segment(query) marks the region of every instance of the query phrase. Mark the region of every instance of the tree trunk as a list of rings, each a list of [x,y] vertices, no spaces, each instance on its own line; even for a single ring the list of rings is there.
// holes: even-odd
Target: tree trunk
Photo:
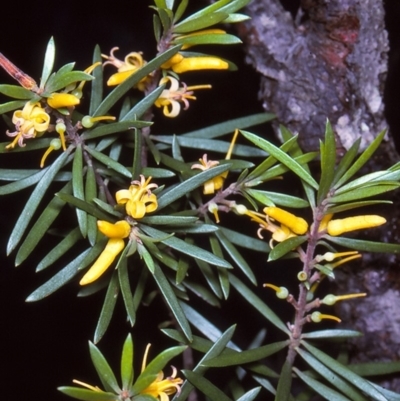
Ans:
[[[357,138],[362,137],[362,148],[366,147],[387,124],[384,114],[383,93],[388,61],[388,37],[384,24],[383,2],[371,0],[302,0],[298,12],[292,14],[284,9],[279,0],[253,0],[246,9],[252,19],[241,26],[240,34],[247,47],[247,59],[261,75],[260,95],[265,109],[276,114],[275,129],[279,136],[279,123],[298,133],[300,145],[307,151],[319,149],[319,140],[323,139],[325,123],[328,117],[334,127],[339,154],[350,147]],[[400,273],[394,255],[374,255],[366,255],[358,268],[353,264],[338,274],[338,293],[365,292],[370,294],[366,300],[340,303],[340,313],[346,326],[358,329],[366,335],[352,345],[353,361],[399,360],[400,355]],[[388,219],[387,209],[382,212],[388,220],[385,231],[372,231],[379,236],[372,239],[387,242],[398,242],[400,236],[396,229],[399,220],[399,201],[394,198],[393,217]],[[381,170],[399,160],[393,141],[389,137],[368,168],[372,170]],[[389,385],[393,390],[400,391],[400,379],[393,379]]]

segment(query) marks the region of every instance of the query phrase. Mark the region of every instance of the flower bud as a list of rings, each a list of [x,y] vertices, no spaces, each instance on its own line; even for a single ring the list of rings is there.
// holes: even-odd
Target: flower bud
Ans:
[[[378,215],[364,215],[362,216],[358,216],[350,217],[342,219],[338,219],[329,221],[327,225],[327,231],[329,235],[334,236],[338,236],[344,233],[362,229],[370,228],[382,225],[382,224],[386,223],[386,219]]]
[[[212,69],[225,70],[229,68],[229,64],[225,61],[217,57],[202,56],[200,57],[191,57],[185,58],[179,63],[175,64],[171,67],[174,72],[180,74],[189,71]]]
[[[71,107],[79,104],[80,100],[75,96],[71,94],[67,93],[53,93],[47,98],[47,102],[49,106],[55,109],[57,109],[65,107]]]
[[[301,235],[306,233],[308,229],[308,224],[303,218],[295,216],[295,215],[277,207],[267,207],[263,209],[263,210],[266,215],[272,218],[290,229],[294,234]]]

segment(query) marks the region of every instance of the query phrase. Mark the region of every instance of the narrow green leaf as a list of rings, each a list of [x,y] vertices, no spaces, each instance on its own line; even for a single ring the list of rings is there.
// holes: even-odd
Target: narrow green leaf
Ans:
[[[173,28],[173,32],[179,34],[183,34],[203,29],[207,28],[213,25],[217,24],[227,18],[229,14],[221,12],[217,12],[201,16],[193,18],[193,14],[190,19],[188,18],[175,25]]]
[[[233,274],[229,273],[229,278],[231,283],[242,297],[251,305],[257,310],[270,322],[276,327],[285,333],[291,335],[287,327],[279,317],[257,296],[237,278]]]
[[[168,60],[175,54],[180,50],[180,46],[174,46],[168,50],[146,64],[146,65],[130,76],[123,82],[119,85],[105,98],[96,110],[92,116],[99,116],[107,114],[112,106],[120,99],[137,83],[142,79],[159,67]]]
[[[259,393],[261,389],[261,387],[257,387],[248,391],[239,398],[238,397],[237,401],[252,401],[256,398]]]
[[[9,255],[19,243],[39,204],[58,171],[63,167],[66,162],[69,155],[67,151],[61,154],[52,165],[47,168],[45,173],[31,194],[31,195],[27,201],[25,206],[19,217],[11,234],[7,246],[7,254]]]
[[[107,361],[103,355],[100,351],[93,343],[89,341],[89,347],[91,359],[98,375],[106,391],[111,392],[111,391],[118,394],[120,393],[121,389],[120,389],[115,376],[112,370]]]
[[[186,288],[192,292],[198,297],[206,302],[211,306],[220,308],[221,304],[219,300],[222,297],[219,297],[215,296],[213,292],[204,286],[204,285],[192,280],[185,278],[182,284]]]
[[[40,83],[40,88],[44,88],[47,81],[53,69],[55,57],[55,44],[54,39],[55,38],[51,37],[47,45],[46,51],[45,53],[44,62]]]
[[[61,211],[66,202],[56,197],[54,197],[49,203],[37,220],[29,232],[18,251],[15,262],[16,266],[20,265],[30,255],[42,238],[43,238],[53,222]],[[67,193],[71,191],[71,186],[69,182],[60,192]]]
[[[132,179],[135,180],[139,180],[140,178],[140,174],[142,171],[142,159],[141,155],[143,147],[142,143],[143,141],[142,135],[140,131],[136,129],[135,128],[135,132],[134,141],[135,141],[133,158],[132,175]]]
[[[291,391],[292,379],[292,375],[291,368],[292,370],[292,365],[286,360],[283,365],[280,375],[277,387],[277,393],[276,391],[275,401],[289,401],[291,396],[290,391]]]
[[[107,392],[103,392],[93,391],[88,389],[73,387],[64,386],[56,388],[62,393],[74,398],[85,401],[118,401],[118,395],[111,393]]]
[[[132,173],[124,166],[118,162],[109,157],[102,153],[89,147],[90,146],[85,146],[85,150],[89,153],[96,159],[102,163],[106,166],[110,168],[124,176],[131,179],[132,177]]]
[[[233,35],[228,34],[216,33],[208,33],[199,35],[178,37],[172,41],[175,44],[192,45],[213,44],[238,44],[243,42],[239,38]]]
[[[252,283],[252,284],[257,285],[257,281],[255,276],[250,266],[239,252],[235,246],[229,241],[221,231],[217,231],[215,234],[225,249],[236,264],[242,271],[246,276]]]
[[[120,257],[118,263],[117,268],[116,268],[118,272],[119,284],[124,302],[125,307],[131,327],[133,327],[135,323],[136,318],[136,314],[135,307],[133,301],[133,296],[131,290],[129,279],[128,268],[127,261],[126,252],[123,252]]]
[[[20,86],[14,85],[13,85],[4,84],[0,85],[0,93],[4,94],[6,96],[17,99],[29,100],[33,98],[35,95],[33,92]]]
[[[37,289],[31,294],[27,297],[26,302],[32,302],[40,300],[44,298],[57,290],[70,281],[74,277],[79,273],[79,271],[82,267],[82,263],[90,252],[90,250],[86,250],[68,264],[48,281]]]
[[[152,124],[151,122],[141,121],[135,121],[131,120],[128,121],[99,125],[92,129],[88,130],[83,133],[82,138],[86,140],[93,139],[117,133],[131,130],[135,128],[142,128],[148,126]]]
[[[118,296],[119,292],[119,288],[118,275],[117,271],[114,271],[110,280],[104,301],[97,325],[95,330],[94,337],[94,344],[98,343],[105,333],[109,325],[114,311]]]
[[[170,30],[172,23],[172,13],[170,10],[166,9],[158,8],[157,11],[163,28],[164,32],[166,32]]]
[[[302,338],[312,339],[341,338],[348,338],[359,337],[363,335],[362,333],[354,330],[336,329],[331,329],[329,330],[320,330],[312,332],[302,334]]]
[[[189,216],[167,215],[157,215],[155,216],[146,216],[141,219],[141,222],[152,225],[165,225],[174,226],[187,225],[198,222],[199,218],[196,216]]]
[[[347,171],[355,158],[357,156],[361,140],[360,136],[353,144],[350,148],[344,155],[341,159],[338,166],[336,167],[335,172],[334,178],[332,182],[333,186],[338,182]]]
[[[224,23],[228,24],[229,23],[237,23],[245,21],[250,19],[251,18],[247,15],[239,13],[232,13],[234,14],[229,14],[228,19],[227,17],[224,21]]]
[[[37,266],[36,271],[37,272],[41,271],[53,264],[75,245],[78,240],[83,239],[80,232],[79,227],[77,227],[70,231],[65,237],[62,241],[50,250],[48,254],[41,260]]]
[[[192,337],[191,329],[184,313],[179,302],[176,297],[174,292],[167,279],[161,269],[157,263],[155,263],[155,271],[153,276],[157,284],[161,291],[166,302],[180,327],[190,342]]]
[[[219,284],[219,281],[215,275],[209,264],[203,261],[196,259],[195,261],[206,280],[209,286],[215,295],[220,299],[222,298],[222,292],[221,288]]]
[[[14,100],[16,101],[12,101],[4,103],[0,105],[0,115],[18,109],[22,108],[26,103],[26,100]],[[1,151],[4,153],[4,150]]]
[[[260,347],[248,350],[245,350],[231,354],[218,356],[203,363],[203,365],[211,367],[224,367],[229,366],[240,365],[252,362],[258,361],[276,353],[288,346],[288,341],[281,341],[273,343]]]
[[[218,228],[222,231],[229,241],[238,246],[260,252],[267,253],[271,250],[268,243],[254,237],[248,236],[233,230],[223,227]]]
[[[363,165],[370,159],[382,141],[386,133],[386,130],[383,130],[371,143],[368,147],[358,158],[337,182],[334,186],[334,188],[338,188],[350,179],[356,172],[360,170]]]
[[[319,394],[325,399],[331,401],[350,401],[353,400],[346,397],[329,387],[314,379],[305,373],[302,372],[295,368],[294,367],[294,371],[297,375],[302,380],[312,389]]]
[[[232,266],[226,261],[203,249],[193,245],[189,244],[184,241],[180,239],[175,237],[171,237],[167,234],[154,228],[141,224],[140,226],[146,234],[150,235],[152,238],[159,239],[163,243],[171,248],[183,253],[211,264],[225,268],[232,268]]]
[[[57,72],[53,79],[49,79],[45,86],[45,92],[50,94],[64,88],[73,83],[76,83],[80,81],[89,81],[94,80],[92,76],[82,71],[71,71],[61,74]]]
[[[341,212],[354,209],[356,208],[374,205],[381,204],[392,204],[394,203],[390,201],[380,200],[373,200],[371,201],[358,201],[344,204],[336,206],[328,207],[327,211],[325,212],[335,214]]]
[[[152,257],[150,253],[147,249],[146,247],[139,243],[137,245],[138,252],[140,256],[144,261],[147,267],[152,274],[154,274],[155,267],[153,258]]]
[[[331,125],[328,119],[326,124],[325,135],[325,140],[320,145],[321,167],[321,174],[318,192],[317,197],[317,203],[320,204],[325,198],[329,191],[334,178],[335,173],[336,155],[336,145],[334,133]]]
[[[392,244],[355,239],[343,237],[336,237],[325,235],[325,238],[329,241],[347,248],[354,249],[360,251],[370,252],[385,253],[392,253],[396,254],[400,252],[400,244]]]
[[[387,361],[383,362],[372,362],[351,364],[347,365],[348,368],[360,376],[373,376],[394,374],[400,372],[400,361]]]
[[[350,400],[355,401],[367,401],[367,399],[354,387],[345,380],[338,376],[322,363],[320,362],[310,354],[307,351],[297,348],[296,351],[319,375],[328,380],[330,384],[338,389],[342,394],[346,394]]]
[[[90,100],[89,115],[92,115],[99,106],[103,98],[103,69],[101,65],[97,66],[92,72],[93,80],[91,83],[91,95]],[[97,62],[102,62],[101,51],[99,45],[96,45],[93,54],[93,64]]]
[[[242,129],[257,125],[262,124],[271,120],[275,118],[275,115],[268,113],[259,113],[255,114],[226,121],[227,122],[220,123],[204,128],[193,131],[180,135],[179,136],[180,139],[188,137],[196,138],[201,139],[210,139],[220,137],[226,134],[234,132],[235,129]]]
[[[181,370],[186,377],[189,382],[195,387],[208,397],[211,401],[232,401],[226,394],[208,380],[201,375],[195,372],[191,371],[184,369],[186,370]]]
[[[311,186],[316,189],[318,189],[318,184],[306,170],[297,162],[294,159],[277,147],[264,139],[257,136],[256,135],[246,131],[241,131],[242,135],[252,142],[257,146],[264,150],[274,157],[287,167],[294,173]]]
[[[229,163],[225,165],[216,166],[208,170],[199,173],[183,182],[182,183],[172,187],[168,190],[162,192],[158,198],[158,210],[162,209],[181,197],[185,196],[196,188],[200,187],[202,185],[207,181],[229,170],[230,166]]]
[[[124,345],[122,349],[121,364],[121,370],[122,388],[123,390],[131,388],[133,381],[134,374],[133,367],[133,342],[131,333],[129,333],[125,340]]]
[[[273,206],[277,205],[285,207],[298,208],[304,208],[309,207],[309,203],[303,199],[293,196],[275,192],[258,190],[250,189],[246,189],[246,192],[257,200],[262,204],[268,206]]]
[[[18,147],[13,149],[11,153],[19,153],[30,152],[33,150],[48,148],[52,139],[50,138],[35,138],[35,140],[33,141],[28,141],[24,147]],[[5,147],[10,144],[8,143],[10,142],[4,142],[0,143],[0,153],[8,153],[11,151]]]
[[[83,175],[84,177],[83,168],[83,157],[82,148],[81,144],[78,144],[75,151],[73,163],[72,174],[72,184],[73,194],[76,198],[85,201],[84,190]],[[81,209],[77,208],[76,211],[78,223],[83,237],[86,238],[87,234],[87,215],[85,211]]]
[[[182,16],[186,10],[187,6],[188,6],[189,0],[181,0],[175,12],[174,19],[175,20],[172,22],[177,22]]]
[[[337,361],[313,346],[303,340],[302,343],[306,349],[326,366],[350,382],[355,386],[370,396],[377,401],[387,401],[387,399],[378,391],[366,380],[362,378]]]
[[[143,167],[142,170],[143,175],[147,176],[151,176],[154,178],[170,178],[175,176],[177,175],[173,172],[169,170],[161,168],[149,167]]]
[[[133,120],[140,119],[147,110],[152,107],[154,103],[158,98],[162,92],[165,88],[165,85],[161,85],[151,92],[147,96],[137,103],[135,105],[120,121],[123,122],[129,120]]]
[[[153,17],[153,29],[155,38],[157,43],[160,42],[162,34],[161,27],[161,22],[159,17],[157,16],[159,15],[154,14]]]
[[[40,181],[45,174],[47,170],[39,170],[31,175],[14,182],[1,186],[0,187],[0,195],[5,195],[17,192],[28,187],[33,185]]]
[[[302,244],[308,240],[307,236],[303,235],[305,236],[297,236],[290,238],[289,238],[284,241],[279,243],[275,246],[274,247],[269,254],[268,261],[273,261],[278,259],[284,256],[293,250],[294,250]]]
[[[85,198],[87,202],[93,204],[93,199],[97,197],[97,186],[95,173],[92,164],[89,164],[87,167],[85,189]],[[96,242],[97,236],[97,221],[96,217],[89,214],[87,214],[87,234],[89,242],[93,247]]]
[[[229,13],[233,13],[246,6],[251,0],[232,0],[224,5],[224,6],[220,8],[220,11],[223,11]]]

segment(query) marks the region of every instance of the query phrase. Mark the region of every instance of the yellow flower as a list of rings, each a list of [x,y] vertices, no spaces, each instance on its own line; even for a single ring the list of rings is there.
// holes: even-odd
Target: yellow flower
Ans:
[[[164,379],[164,375],[162,371],[158,373],[157,378],[146,388],[139,393],[142,394],[147,394],[159,399],[161,401],[170,401],[168,396],[174,394],[176,391],[179,395],[180,390],[180,386],[184,381],[180,378],[176,377],[177,373],[177,369],[174,367],[172,367],[172,375]],[[152,344],[148,344],[145,352],[142,364],[142,373],[146,367],[146,362],[149,349]]]
[[[370,228],[379,226],[386,223],[386,219],[378,215],[364,215],[358,216],[350,217],[342,219],[338,219],[329,221],[327,225],[327,233],[332,236],[338,236],[344,233],[362,229]]]
[[[109,56],[102,54],[103,59],[104,58],[108,60],[102,64],[104,66],[108,64],[115,66],[118,70],[118,72],[112,75],[107,82],[107,86],[114,86],[118,85],[128,78],[128,77],[147,64],[147,63],[143,58],[141,52],[131,52],[125,57],[123,61],[115,57],[114,52],[120,49],[117,47],[112,48]],[[146,88],[146,84],[148,83],[149,77],[144,77],[136,86],[139,90],[144,91]]]
[[[176,117],[179,113],[181,109],[180,101],[184,104],[184,110],[187,110],[189,107],[189,100],[196,100],[196,96],[193,96],[193,91],[199,89],[207,89],[211,88],[211,85],[207,85],[187,86],[184,82],[182,87],[179,87],[179,81],[175,78],[167,76],[160,79],[159,86],[169,82],[170,84],[169,89],[164,89],[161,94],[159,98],[154,102],[155,106],[160,108],[163,107],[163,112],[165,116],[170,117]]]
[[[36,136],[40,136],[49,128],[50,117],[40,105],[40,103],[36,102],[35,103],[27,102],[22,110],[16,110],[13,115],[12,121],[15,125],[16,131],[12,133],[8,131],[5,133],[10,137],[15,137],[12,143],[6,146],[7,149],[13,149],[17,143],[21,147],[25,147],[24,139],[35,138]]]
[[[104,221],[99,220],[97,224],[99,231],[109,238],[105,248],[96,261],[86,273],[80,281],[80,285],[86,285],[91,283],[98,279],[108,268],[112,264],[116,257],[125,247],[125,243],[123,239],[129,236],[131,229],[129,223],[124,220],[118,221],[114,224]]]
[[[72,94],[68,93],[53,93],[47,98],[47,102],[49,106],[55,109],[57,109],[65,107],[72,107],[77,105],[80,103],[80,99],[76,96]]]
[[[222,188],[224,181],[228,175],[228,171],[227,171],[205,182],[204,185],[203,193],[207,195],[208,194],[214,194],[218,190]],[[204,154],[202,159],[199,158],[200,164],[193,164],[190,169],[199,169],[204,171],[209,169],[219,164],[218,161],[207,160],[207,154]],[[231,157],[237,136],[240,130],[236,129],[232,140],[225,158],[225,160],[229,160]],[[215,216],[215,206],[213,212]],[[218,224],[219,220],[220,219],[216,218]]]
[[[151,188],[157,188],[158,184],[150,184],[152,176],[146,180],[142,174],[140,177],[140,181],[132,181],[131,186],[127,189],[117,191],[116,196],[117,205],[125,205],[126,213],[130,216],[136,219],[142,218],[146,213],[150,213],[156,210],[158,206],[157,200],[157,196],[151,192]]]
[[[296,216],[280,208],[276,207],[267,207],[263,209],[263,210],[266,215],[272,218],[290,229],[294,234],[302,235],[306,233],[308,229],[308,223],[302,218]]]
[[[197,57],[190,57],[184,58],[179,62],[171,66],[172,71],[178,74],[190,71],[204,70],[209,69],[226,70],[229,68],[229,64],[225,61],[217,57],[211,56],[201,56]]]

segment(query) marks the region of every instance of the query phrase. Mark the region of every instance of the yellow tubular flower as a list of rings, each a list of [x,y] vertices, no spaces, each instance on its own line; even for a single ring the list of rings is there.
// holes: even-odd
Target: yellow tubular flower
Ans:
[[[48,155],[54,150],[58,150],[61,148],[62,144],[61,140],[57,138],[55,138],[50,142],[50,146],[49,147],[46,151],[42,157],[40,164],[40,167],[43,168],[44,166],[45,161]]]
[[[172,367],[172,375],[164,379],[164,375],[162,371],[158,373],[157,378],[150,385],[140,392],[140,394],[147,394],[152,396],[162,401],[169,401],[169,395],[176,393],[180,394],[180,386],[184,381],[180,378],[176,377],[177,373],[177,369],[174,367]],[[146,362],[149,349],[152,344],[148,344],[145,352],[142,364],[142,373],[146,367]]]
[[[327,226],[330,220],[332,219],[333,215],[334,214],[326,214],[322,219],[320,224],[319,227],[319,232],[323,231],[327,229]]]
[[[209,69],[226,70],[229,68],[229,64],[225,61],[217,57],[209,56],[202,56],[198,57],[193,57],[183,58],[179,63],[172,65],[171,70],[178,74],[190,71],[204,70]]]
[[[265,283],[264,285],[263,283],[263,287],[268,287],[272,289],[276,292],[276,296],[280,299],[285,299],[288,297],[289,293],[288,289],[285,287],[279,287],[275,285],[269,283]]]
[[[370,228],[379,226],[386,223],[386,219],[378,215],[364,215],[362,216],[358,216],[350,217],[342,219],[338,219],[329,221],[327,225],[327,233],[332,236],[338,236],[344,233],[362,229]]]
[[[212,85],[205,85],[187,86],[184,82],[182,87],[179,87],[179,81],[175,78],[169,76],[165,76],[160,80],[159,85],[165,84],[169,82],[171,86],[167,89],[164,89],[157,100],[154,102],[155,106],[160,108],[163,107],[163,112],[165,116],[173,118],[177,116],[181,110],[181,106],[179,102],[184,103],[184,110],[187,110],[189,107],[189,100],[196,100],[196,96],[193,96],[193,91],[199,89],[210,89]]]
[[[47,98],[47,102],[49,106],[55,109],[57,109],[65,107],[72,107],[77,105],[80,103],[80,99],[74,95],[69,93],[53,93]]]
[[[177,64],[184,59],[183,55],[179,53],[178,53],[173,56],[166,62],[161,65],[161,68],[164,69],[170,69],[173,65]]]
[[[123,239],[129,236],[131,228],[129,224],[124,219],[113,224],[106,221],[98,220],[97,224],[99,231],[110,238],[105,248],[96,261],[86,273],[80,281],[80,285],[86,285],[91,283],[98,279],[108,268],[112,264],[116,257],[125,247],[125,243]]]
[[[368,294],[366,293],[356,293],[352,294],[349,294],[336,296],[332,294],[329,294],[324,297],[321,301],[321,303],[328,305],[333,305],[337,302],[339,301],[351,299],[360,297],[364,297]]]
[[[266,215],[272,218],[282,224],[288,228],[294,233],[298,235],[302,235],[306,233],[308,229],[308,223],[302,218],[295,216],[295,215],[277,207],[267,207],[263,209],[263,210]]]
[[[130,216],[136,219],[142,218],[146,213],[150,213],[156,210],[158,206],[157,197],[156,195],[151,193],[151,188],[157,188],[158,184],[150,184],[151,178],[150,176],[146,181],[145,176],[141,175],[141,181],[132,181],[132,185],[128,189],[118,190],[115,196],[118,205],[125,205],[126,213]]]
[[[49,128],[50,117],[40,105],[38,102],[33,103],[27,102],[22,110],[18,110],[14,112],[12,119],[13,125],[15,123],[16,131],[11,133],[7,130],[6,135],[10,137],[15,137],[12,143],[6,146],[6,149],[13,149],[17,143],[21,147],[25,147],[24,139],[35,138],[36,136],[40,136]]]
[[[340,323],[341,321],[342,320],[337,317],[332,315],[323,314],[317,311],[314,311],[310,316],[312,322],[317,323],[318,323],[325,319],[332,320],[336,321],[336,322]]]

